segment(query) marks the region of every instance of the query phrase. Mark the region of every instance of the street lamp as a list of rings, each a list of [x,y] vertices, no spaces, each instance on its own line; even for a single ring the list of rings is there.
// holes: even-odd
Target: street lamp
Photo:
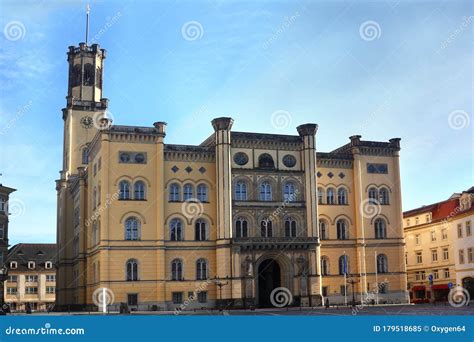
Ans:
[[[222,302],[222,287],[226,286],[230,282],[226,281],[224,282],[217,276],[215,279],[215,283],[219,288],[219,301]]]
[[[354,287],[355,283],[356,283],[359,281],[353,278],[349,278],[346,282],[352,285],[352,306],[355,306],[355,292]]]
[[[1,284],[0,288],[1,292],[0,307],[0,314],[5,314],[6,312],[6,310],[4,310],[4,306],[5,302],[4,299],[4,282],[6,281],[8,274],[8,269],[4,264],[3,267],[0,268],[0,284]]]

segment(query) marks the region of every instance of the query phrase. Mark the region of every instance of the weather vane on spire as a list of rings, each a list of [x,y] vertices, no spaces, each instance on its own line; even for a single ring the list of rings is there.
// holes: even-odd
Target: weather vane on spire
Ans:
[[[86,45],[88,44],[88,40],[89,26],[89,19],[90,9],[90,5],[89,2],[86,6],[86,40],[85,38]]]

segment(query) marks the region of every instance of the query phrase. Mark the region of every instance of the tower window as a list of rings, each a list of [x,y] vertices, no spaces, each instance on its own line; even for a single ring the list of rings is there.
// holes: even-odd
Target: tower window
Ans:
[[[84,67],[84,74],[83,85],[86,86],[92,86],[94,83],[94,69],[92,64],[85,64]]]

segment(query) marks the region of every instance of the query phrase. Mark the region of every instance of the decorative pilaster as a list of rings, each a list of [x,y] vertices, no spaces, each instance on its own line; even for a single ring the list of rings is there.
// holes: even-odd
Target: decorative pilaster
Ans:
[[[309,260],[309,266],[311,273],[309,276],[310,298],[321,294],[322,289],[320,265],[320,245],[319,240],[318,217],[317,190],[317,179],[316,174],[317,170],[316,151],[316,141],[315,137],[318,127],[317,125],[308,123],[298,126],[297,130],[303,141],[301,156],[305,178],[305,185],[306,217],[306,222],[307,238],[316,238],[317,242],[314,254],[310,254],[314,260]],[[311,305],[315,303],[310,303]]]
[[[216,252],[216,283],[225,284],[222,288],[222,293],[219,288],[217,302],[219,306],[231,303],[233,298],[233,290],[234,286],[241,286],[240,282],[234,282],[232,270],[233,258],[231,247],[232,229],[231,169],[230,132],[233,123],[233,119],[228,117],[223,117],[212,120],[212,124],[215,131],[216,186],[217,212],[216,227],[217,231]]]

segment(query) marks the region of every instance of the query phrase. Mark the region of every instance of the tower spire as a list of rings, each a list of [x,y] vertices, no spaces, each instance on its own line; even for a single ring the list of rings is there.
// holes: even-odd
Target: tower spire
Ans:
[[[90,9],[90,5],[89,2],[86,6],[86,35],[85,40],[86,46],[88,45],[88,41],[89,25],[89,19]]]

